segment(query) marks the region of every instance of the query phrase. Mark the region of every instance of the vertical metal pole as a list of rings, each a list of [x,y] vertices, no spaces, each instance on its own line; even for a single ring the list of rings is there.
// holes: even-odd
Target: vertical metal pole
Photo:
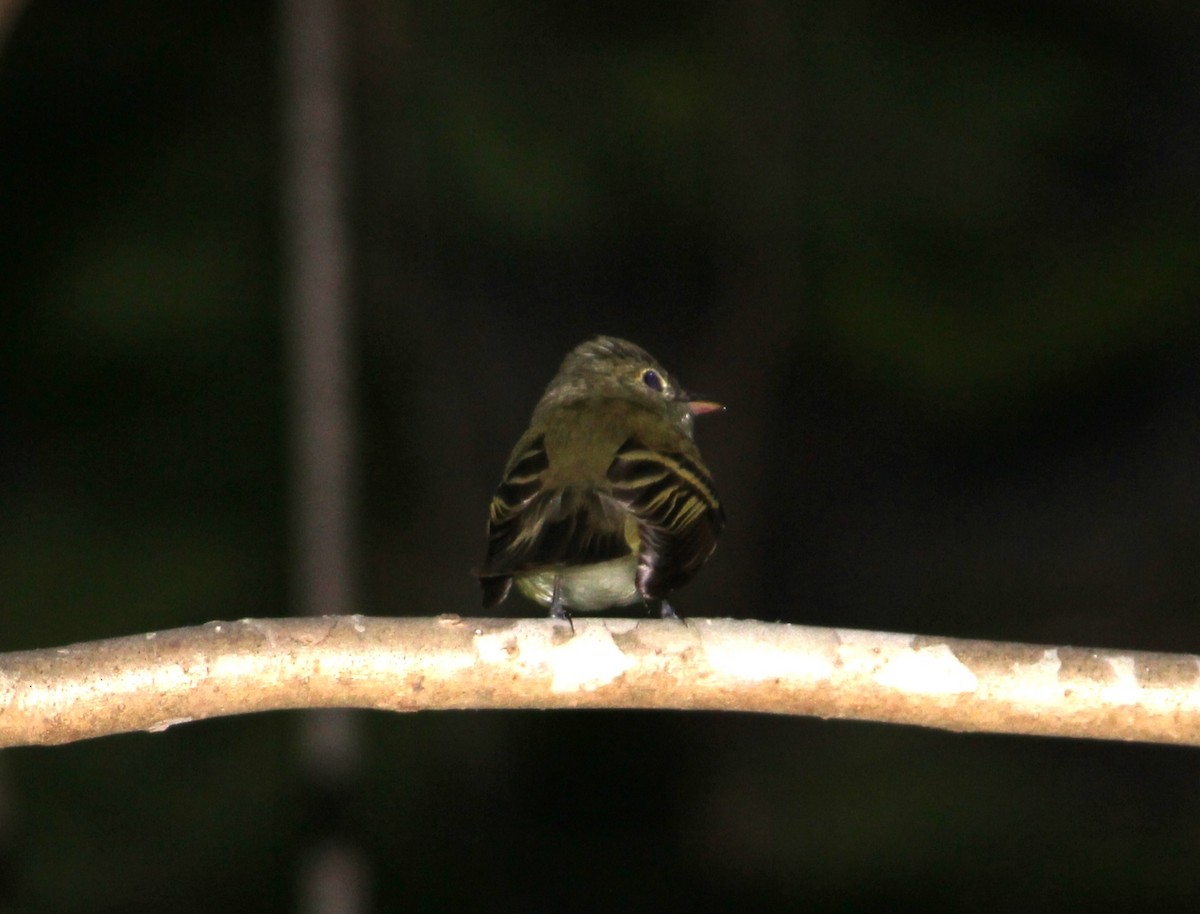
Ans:
[[[294,598],[298,614],[346,614],[354,612],[352,535],[354,438],[348,280],[348,238],[344,202],[343,24],[338,0],[281,0],[281,78],[284,164],[283,195],[288,306],[285,311],[292,398]],[[299,907],[307,914],[358,914],[366,910],[366,867],[361,853],[338,834],[327,834],[308,850],[299,875]],[[300,743],[302,765],[313,794],[335,804],[361,770],[357,719],[347,711],[315,711],[303,715]]]
[[[25,4],[24,0],[0,0],[0,51],[4,50],[3,46],[21,11]]]
[[[14,838],[16,831],[16,792],[7,755],[0,758],[0,873],[8,873],[16,859]],[[24,5],[23,0],[0,0],[0,56],[2,56],[8,38]],[[12,896],[15,891],[7,878],[0,899],[0,908],[15,907],[16,901]]]

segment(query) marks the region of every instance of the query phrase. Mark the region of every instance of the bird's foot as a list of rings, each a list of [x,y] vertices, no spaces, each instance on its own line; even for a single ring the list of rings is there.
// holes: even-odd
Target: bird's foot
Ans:
[[[573,635],[575,632],[572,617],[565,605],[562,598],[560,577],[556,575],[555,580],[550,608],[550,617],[555,619],[567,621]]]

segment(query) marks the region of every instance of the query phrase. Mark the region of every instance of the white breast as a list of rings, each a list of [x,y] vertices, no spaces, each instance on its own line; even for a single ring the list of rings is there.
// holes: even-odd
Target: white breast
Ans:
[[[586,612],[627,605],[641,599],[636,586],[637,555],[632,554],[618,558],[593,564],[529,572],[516,577],[517,586],[525,596],[547,607],[551,605],[556,575],[562,579],[560,585],[563,604],[569,609]]]

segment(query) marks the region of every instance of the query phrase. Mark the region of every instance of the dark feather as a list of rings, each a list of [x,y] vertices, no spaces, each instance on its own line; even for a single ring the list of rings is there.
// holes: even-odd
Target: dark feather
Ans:
[[[640,536],[638,588],[644,599],[662,599],[668,592],[689,581],[712,552],[724,523],[724,513],[717,498],[711,478],[704,468],[685,454],[654,450],[631,438],[620,447],[608,471],[608,478],[613,485],[613,497],[636,517]]]
[[[595,563],[628,555],[632,549],[626,535],[626,510],[605,493],[592,486],[580,484],[544,490],[544,472],[548,466],[543,438],[539,437],[515,460],[492,499],[488,529],[488,550],[483,566],[477,573],[481,580],[485,609],[504,601],[509,591],[513,574],[556,566],[571,566]]]

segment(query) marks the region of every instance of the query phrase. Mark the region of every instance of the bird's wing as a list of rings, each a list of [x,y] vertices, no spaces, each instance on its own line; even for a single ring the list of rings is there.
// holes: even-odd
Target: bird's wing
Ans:
[[[687,582],[711,554],[724,523],[724,513],[717,498],[711,477],[699,461],[684,453],[648,447],[636,438],[630,438],[619,448],[607,474],[612,486],[612,497],[636,517],[640,539],[637,586],[644,599],[660,599],[673,589]]]
[[[506,597],[513,574],[556,566],[571,566],[608,560],[630,554],[631,548],[625,529],[625,514],[622,507],[593,486],[579,485],[547,487],[545,477],[549,464],[543,436],[538,436],[516,455],[492,499],[489,511],[487,556],[478,574],[484,591],[484,607],[492,607]]]

